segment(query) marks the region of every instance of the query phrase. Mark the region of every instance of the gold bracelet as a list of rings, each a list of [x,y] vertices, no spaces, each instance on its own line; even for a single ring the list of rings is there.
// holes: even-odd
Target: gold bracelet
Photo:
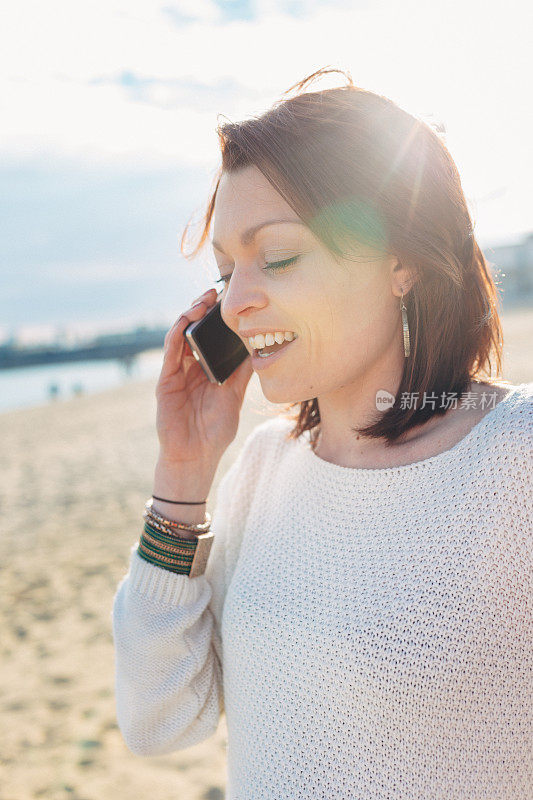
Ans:
[[[186,537],[182,534],[180,536],[180,529],[171,529],[152,519],[150,515],[145,513],[143,514],[145,521],[148,525],[175,540],[193,541],[201,534],[193,531],[187,531],[194,535],[191,537]],[[209,533],[209,531],[205,531],[202,533]]]
[[[205,533],[210,530],[211,520],[210,514],[206,510],[205,515],[206,522],[191,525],[166,519],[153,510],[152,505],[153,501],[151,497],[145,504],[145,511],[142,516],[146,519],[148,515],[153,521],[165,526],[168,532],[172,532],[174,530],[187,530],[196,533]]]

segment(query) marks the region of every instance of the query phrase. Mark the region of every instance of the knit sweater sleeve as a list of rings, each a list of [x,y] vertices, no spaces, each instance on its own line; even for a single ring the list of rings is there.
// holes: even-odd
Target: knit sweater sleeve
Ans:
[[[248,436],[237,458],[220,480],[211,525],[214,538],[204,574],[193,578],[166,570],[143,560],[137,553],[138,541],[131,548],[129,570],[117,587],[111,612],[115,655],[115,694],[117,721],[126,744],[134,754],[144,756],[160,755],[187,748],[208,738],[215,733],[224,707],[222,663],[221,619],[224,601],[235,564],[253,490],[255,474],[261,462],[260,435],[264,426],[259,425]]]

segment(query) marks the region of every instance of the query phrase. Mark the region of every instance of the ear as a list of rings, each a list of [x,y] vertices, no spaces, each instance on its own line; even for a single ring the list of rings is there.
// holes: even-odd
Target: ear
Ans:
[[[405,297],[419,278],[419,274],[417,270],[406,267],[395,257],[391,263],[391,270],[390,274],[391,282],[391,290],[394,295],[399,298],[403,295]]]

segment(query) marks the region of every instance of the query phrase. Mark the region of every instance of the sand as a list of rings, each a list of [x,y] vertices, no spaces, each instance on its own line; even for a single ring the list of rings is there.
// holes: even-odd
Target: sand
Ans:
[[[50,799],[57,800],[156,800],[219,800],[225,796],[227,731],[224,715],[214,736],[204,743],[166,756],[145,758],[133,755],[126,747],[116,723],[114,693],[114,656],[110,613],[117,584],[127,570],[130,548],[141,532],[143,503],[150,496],[157,451],[155,381],[132,382],[97,395],[77,397],[39,408],[11,411],[0,415],[2,521],[0,539],[0,597],[2,624],[0,701],[2,724],[0,755],[0,797],[4,800]],[[504,312],[504,378],[515,384],[533,380],[533,309]],[[237,437],[221,460],[207,506],[211,514],[218,484],[252,429],[280,409],[264,400],[255,374],[248,387]]]

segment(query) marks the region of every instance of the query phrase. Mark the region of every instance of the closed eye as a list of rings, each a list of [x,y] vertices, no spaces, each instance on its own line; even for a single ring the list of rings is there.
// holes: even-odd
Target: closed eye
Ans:
[[[298,255],[284,260],[283,261],[267,263],[267,266],[262,269],[282,270],[290,266],[297,261],[301,257]],[[229,281],[233,273],[232,273],[224,276],[214,282],[218,284],[221,283],[225,286]]]

